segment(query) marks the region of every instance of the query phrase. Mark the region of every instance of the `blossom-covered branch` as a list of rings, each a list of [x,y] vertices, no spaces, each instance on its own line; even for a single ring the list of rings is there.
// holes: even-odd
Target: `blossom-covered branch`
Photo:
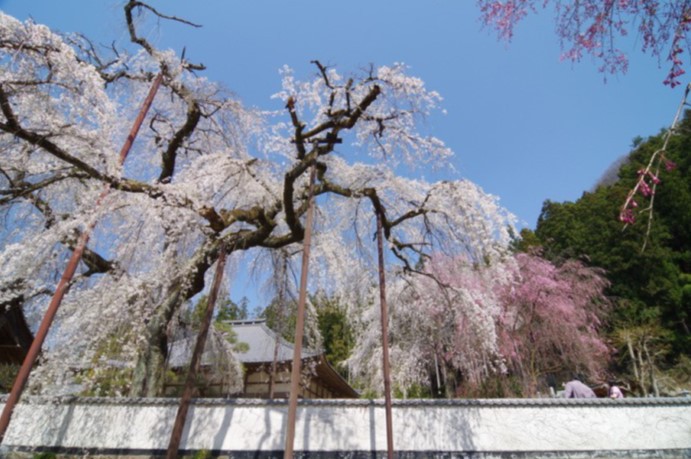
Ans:
[[[638,170],[638,178],[632,188],[627,195],[625,200],[620,210],[619,217],[620,221],[627,225],[635,223],[636,219],[636,212],[639,205],[636,199],[639,193],[643,199],[649,200],[649,205],[638,212],[648,212],[648,226],[647,233],[649,235],[652,223],[655,193],[658,185],[661,183],[660,174],[663,168],[668,172],[672,170],[676,167],[675,163],[667,158],[665,154],[667,150],[670,139],[675,135],[677,127],[682,120],[681,117],[684,109],[687,105],[688,94],[691,89],[691,84],[686,87],[684,95],[680,103],[672,123],[670,127],[665,134],[662,146],[653,152],[644,168]],[[645,242],[642,249],[645,249],[646,244]]]
[[[681,83],[680,78],[685,73],[682,55],[689,52],[688,33],[691,26],[691,7],[686,0],[660,2],[656,0],[588,0],[575,2],[558,0],[548,1],[522,0],[477,0],[484,23],[496,29],[503,39],[510,40],[518,23],[531,13],[536,13],[539,8],[552,7],[556,14],[556,30],[563,50],[562,59],[579,62],[587,53],[602,63],[599,70],[607,73],[625,73],[628,68],[628,58],[617,42],[626,38],[631,33],[639,33],[642,51],[667,61],[670,69],[663,83],[673,88]]]

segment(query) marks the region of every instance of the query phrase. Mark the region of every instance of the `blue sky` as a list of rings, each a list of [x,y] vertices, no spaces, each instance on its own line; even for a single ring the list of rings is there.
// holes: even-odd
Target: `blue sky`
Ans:
[[[455,164],[459,175],[468,178],[500,198],[503,205],[518,216],[520,225],[534,228],[543,200],[574,200],[591,187],[614,160],[629,151],[633,137],[653,135],[670,124],[683,93],[683,85],[673,90],[662,85],[667,69],[653,57],[639,53],[640,41],[634,34],[621,46],[631,59],[627,75],[607,76],[607,82],[588,56],[579,65],[561,61],[552,12],[541,10],[520,25],[511,44],[498,41],[492,31],[483,29],[474,2],[453,0],[398,1],[238,0],[157,0],[150,3],[166,14],[177,15],[204,26],[198,29],[164,21],[147,36],[161,47],[185,50],[189,60],[207,65],[204,75],[231,88],[248,105],[269,109],[278,108],[278,103],[269,97],[280,89],[279,68],[287,63],[303,78],[314,73],[309,61],[317,59],[344,72],[369,66],[404,62],[411,67],[410,73],[423,78],[428,88],[442,93],[447,114],[428,118],[428,128],[456,152]],[[29,18],[64,32],[80,32],[100,43],[127,43],[121,0],[0,0],[0,9],[20,19]],[[452,178],[447,172],[426,179]]]

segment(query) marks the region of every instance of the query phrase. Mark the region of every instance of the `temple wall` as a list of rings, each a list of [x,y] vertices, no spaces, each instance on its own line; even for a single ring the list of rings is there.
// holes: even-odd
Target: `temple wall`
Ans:
[[[687,457],[691,457],[691,398],[630,399],[620,400],[599,399],[587,400],[542,399],[524,400],[423,400],[395,401],[393,408],[394,447],[399,457]],[[0,451],[49,451],[77,454],[131,455],[147,457],[165,452],[177,409],[177,399],[26,398],[17,407]],[[204,449],[235,457],[281,457],[288,409],[286,400],[237,399],[233,400],[199,399],[191,407],[181,446],[187,453]],[[322,400],[302,402],[298,410],[294,450],[304,457],[381,457],[386,450],[385,408],[382,400]]]

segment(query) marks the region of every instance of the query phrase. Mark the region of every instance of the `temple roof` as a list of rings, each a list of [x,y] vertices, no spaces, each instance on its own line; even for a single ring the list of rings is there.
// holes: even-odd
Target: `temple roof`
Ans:
[[[248,344],[248,349],[244,352],[236,350],[235,354],[239,361],[245,363],[256,363],[273,362],[275,352],[277,362],[292,361],[294,349],[294,345],[288,342],[266,326],[265,320],[234,321],[229,322],[237,337],[237,342]],[[302,347],[302,359],[319,356],[322,353]]]
[[[218,339],[218,334],[209,333],[202,358],[201,365],[210,365],[225,352],[231,352],[238,361],[247,364],[256,364],[273,362],[275,351],[277,356],[276,362],[289,362],[293,359],[294,346],[267,327],[264,319],[256,320],[228,321],[236,338],[237,343],[234,345]],[[197,333],[189,333],[188,335],[173,341],[169,346],[168,365],[172,368],[179,368],[189,364],[197,337]],[[319,356],[322,353],[302,347],[302,358],[305,359]],[[231,350],[232,347],[238,347],[238,350]]]

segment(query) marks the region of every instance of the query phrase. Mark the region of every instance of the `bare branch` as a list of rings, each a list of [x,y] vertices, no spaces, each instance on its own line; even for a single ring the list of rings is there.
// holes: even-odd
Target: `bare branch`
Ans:
[[[197,28],[202,26],[180,18],[163,14],[146,3],[136,0],[130,0],[124,7],[127,25],[131,41],[143,47],[150,55],[154,56],[156,50],[147,40],[139,36],[137,33],[132,13],[135,8],[147,9],[155,15],[163,19],[171,20],[192,26]],[[192,64],[185,61],[183,67],[187,69],[196,70],[205,70],[204,66],[200,64]]]
[[[327,67],[323,66],[320,62],[319,60],[312,60],[311,63],[316,65],[318,68],[321,74],[326,86],[331,89],[335,89],[331,84],[328,77],[327,72]]]
[[[185,94],[189,97],[184,97],[188,102],[187,116],[184,124],[177,131],[169,143],[167,148],[162,157],[162,169],[158,180],[163,183],[170,181],[174,173],[176,160],[178,151],[182,146],[185,140],[192,135],[199,122],[201,117],[201,113],[198,102],[191,98],[190,94]]]

